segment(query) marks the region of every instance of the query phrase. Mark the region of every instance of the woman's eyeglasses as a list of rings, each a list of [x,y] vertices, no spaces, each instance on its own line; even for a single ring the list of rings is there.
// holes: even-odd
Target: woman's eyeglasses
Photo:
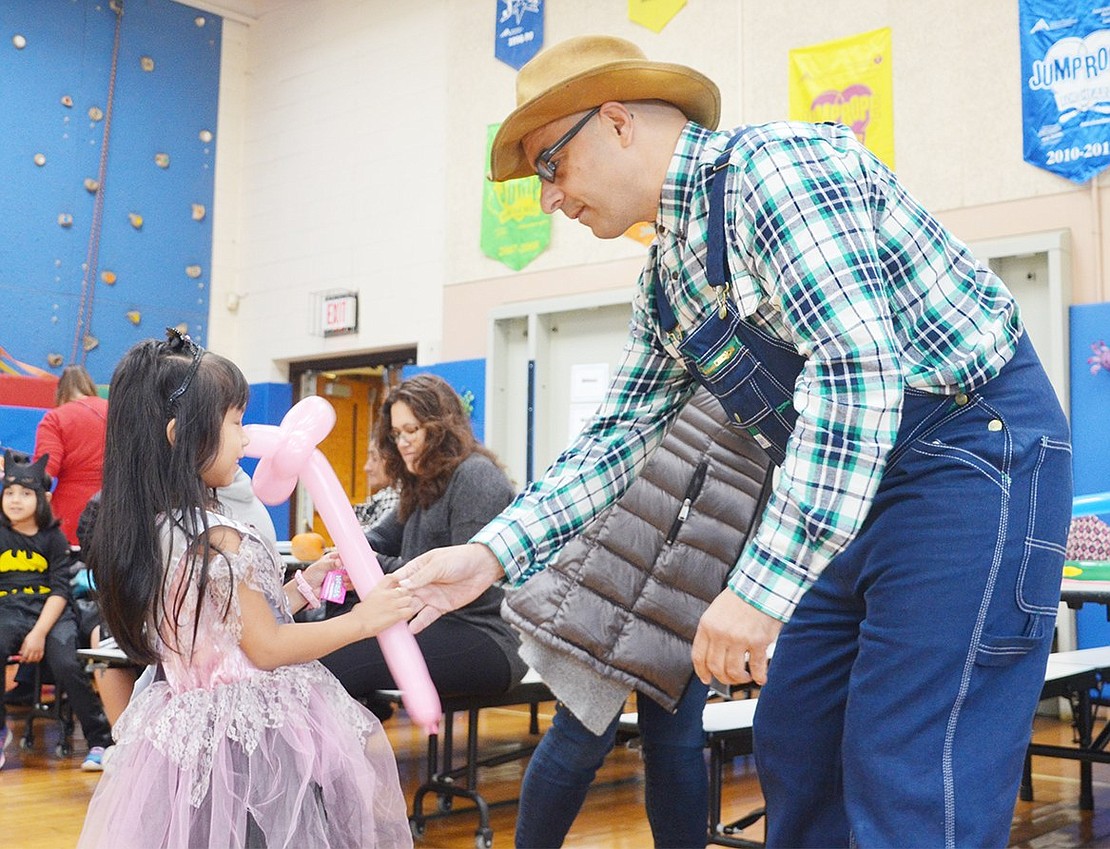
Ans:
[[[400,428],[391,430],[389,434],[389,439],[395,444],[399,443],[403,441],[409,444],[415,439],[415,435],[425,427],[423,425],[406,424]]]

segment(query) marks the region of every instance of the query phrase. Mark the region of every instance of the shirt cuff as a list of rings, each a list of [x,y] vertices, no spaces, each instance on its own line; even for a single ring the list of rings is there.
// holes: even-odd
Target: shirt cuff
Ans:
[[[506,574],[507,580],[514,586],[521,584],[534,570],[530,568],[533,561],[533,553],[531,543],[515,528],[514,523],[495,518],[471,538],[470,542],[485,545],[499,561]]]
[[[783,622],[788,621],[797,605],[811,584],[800,580],[796,572],[774,555],[750,544],[727,583],[730,589],[758,610]]]

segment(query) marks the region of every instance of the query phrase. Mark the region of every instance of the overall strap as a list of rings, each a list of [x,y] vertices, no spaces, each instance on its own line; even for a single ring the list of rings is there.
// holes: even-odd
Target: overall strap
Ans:
[[[670,334],[677,325],[677,317],[665,293],[663,285],[659,277],[656,263],[657,253],[657,246],[654,242],[649,250],[648,267],[652,270],[655,307],[660,327],[666,333]]]
[[[725,180],[714,179],[716,175],[727,167],[732,149],[744,134],[743,129],[732,137],[710,169],[709,178],[710,190],[708,232],[707,275],[711,284],[718,287],[727,284],[729,279],[726,260],[726,243],[724,225],[724,210]],[[662,282],[656,274],[653,285],[658,319],[663,332],[671,333],[677,325],[677,318],[670,303],[665,294]],[[655,268],[654,244],[649,261],[650,267]]]
[[[727,284],[730,280],[726,258],[727,254],[725,227],[725,196],[726,180],[717,178],[719,174],[727,168],[733,147],[744,136],[744,131],[740,131],[730,139],[710,170],[709,177],[710,189],[707,243],[707,276],[712,286],[722,286]]]

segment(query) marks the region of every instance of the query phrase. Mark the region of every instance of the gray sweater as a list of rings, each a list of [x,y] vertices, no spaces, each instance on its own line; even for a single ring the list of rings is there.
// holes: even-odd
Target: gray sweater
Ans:
[[[510,503],[515,494],[513,486],[503,471],[486,456],[474,452],[456,468],[443,495],[427,508],[418,507],[402,524],[395,509],[379,524],[366,534],[385,572],[391,572],[415,557],[434,548],[463,544]],[[445,614],[483,629],[502,647],[513,671],[513,685],[519,682],[528,669],[519,655],[519,639],[515,631],[499,615],[504,592],[500,586],[493,586],[469,604],[452,613]]]

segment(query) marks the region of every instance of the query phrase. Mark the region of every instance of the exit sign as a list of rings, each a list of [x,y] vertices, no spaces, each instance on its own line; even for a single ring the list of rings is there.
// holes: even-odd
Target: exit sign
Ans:
[[[345,293],[341,295],[326,296],[322,303],[322,328],[324,336],[331,336],[356,332],[358,328],[358,298],[357,293]]]

